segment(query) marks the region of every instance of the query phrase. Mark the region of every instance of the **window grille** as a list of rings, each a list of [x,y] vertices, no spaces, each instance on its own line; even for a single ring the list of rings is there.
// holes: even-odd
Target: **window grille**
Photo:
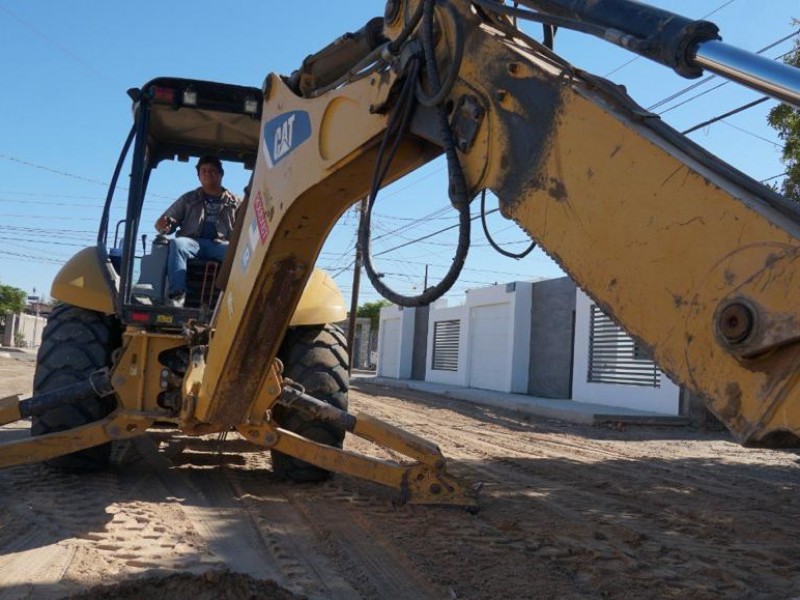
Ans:
[[[432,370],[457,371],[458,365],[460,338],[460,321],[456,319],[455,320],[439,321],[434,323],[432,362]]]
[[[591,321],[588,378],[588,382],[653,387],[660,388],[661,371],[653,361],[646,349],[636,342],[596,306],[591,306]]]

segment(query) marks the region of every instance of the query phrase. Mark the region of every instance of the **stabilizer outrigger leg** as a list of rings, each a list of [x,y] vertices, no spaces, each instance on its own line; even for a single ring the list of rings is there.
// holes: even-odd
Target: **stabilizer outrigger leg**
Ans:
[[[329,471],[346,474],[385,485],[397,490],[402,503],[451,505],[472,508],[477,507],[477,495],[481,485],[468,485],[446,472],[446,460],[438,446],[420,437],[365,414],[352,415],[308,395],[287,379],[278,402],[302,412],[309,419],[324,421],[340,426],[352,434],[413,459],[415,462],[404,464],[372,458],[312,441],[268,422],[257,425],[246,425],[237,428],[241,435],[253,443],[271,448]]]
[[[301,387],[285,379],[281,394],[277,402],[301,412],[310,420],[327,422],[380,446],[410,458],[414,462],[402,463],[368,457],[313,441],[281,428],[273,421],[267,420],[239,425],[235,427],[243,437],[258,445],[271,448],[329,471],[345,474],[375,482],[396,489],[401,503],[450,505],[476,508],[478,486],[469,486],[446,472],[446,461],[438,446],[420,437],[365,414],[352,415],[305,394]],[[113,441],[142,435],[157,421],[175,421],[162,411],[154,412],[127,409],[121,405],[108,416],[87,425],[26,439],[0,443],[0,468],[43,461]],[[107,371],[93,372],[86,381],[22,400],[17,395],[0,399],[0,425],[39,415],[65,404],[78,402],[93,396],[107,396],[114,393]]]
[[[107,417],[98,421],[68,430],[51,433],[31,438],[0,443],[0,468],[43,461],[103,444],[110,441],[133,437],[143,434],[155,421],[145,413],[118,409]],[[22,400],[16,395],[0,399],[0,426],[34,416],[39,416],[48,411],[63,405],[78,402],[94,396],[107,396],[114,393],[107,370],[92,372],[86,381]]]

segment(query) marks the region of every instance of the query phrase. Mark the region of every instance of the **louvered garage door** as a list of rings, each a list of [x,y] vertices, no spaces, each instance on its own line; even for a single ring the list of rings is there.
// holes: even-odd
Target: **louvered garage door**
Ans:
[[[595,305],[591,307],[591,321],[588,382],[654,387],[660,387],[661,372],[646,351]]]
[[[434,327],[432,361],[431,365],[432,370],[457,371],[458,367],[460,339],[460,321],[456,319],[435,322]]]

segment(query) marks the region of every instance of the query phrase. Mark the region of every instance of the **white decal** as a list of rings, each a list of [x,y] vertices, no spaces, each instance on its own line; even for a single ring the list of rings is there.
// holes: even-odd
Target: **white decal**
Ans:
[[[274,140],[274,145],[273,160],[276,161],[291,150],[292,144],[292,130],[295,118],[294,113],[288,117],[281,127],[276,130]]]
[[[241,257],[241,262],[242,272],[246,272],[249,265],[250,260],[251,256],[251,249],[248,245],[244,250]]]

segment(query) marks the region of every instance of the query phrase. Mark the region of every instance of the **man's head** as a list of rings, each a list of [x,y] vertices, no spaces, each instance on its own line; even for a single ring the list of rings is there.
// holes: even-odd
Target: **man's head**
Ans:
[[[207,193],[216,194],[221,191],[221,183],[224,172],[221,162],[216,156],[211,155],[207,155],[201,157],[198,161],[196,167],[199,179],[202,187]]]

